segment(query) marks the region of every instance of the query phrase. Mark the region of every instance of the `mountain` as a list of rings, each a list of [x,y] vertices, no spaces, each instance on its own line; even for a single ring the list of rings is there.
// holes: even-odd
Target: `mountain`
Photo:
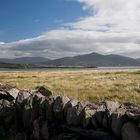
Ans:
[[[2,68],[15,69],[15,68],[18,69],[25,68],[29,68],[29,66],[24,64],[16,64],[6,63],[0,62],[0,68]]]
[[[47,59],[49,58],[37,57],[24,57],[12,59],[4,59],[0,58],[1,65],[0,66],[13,66],[15,67],[16,65],[13,64],[22,64],[16,66],[19,67],[26,67],[26,65],[22,65],[23,64],[30,64],[29,68],[30,67],[35,67],[32,65],[37,64],[43,64],[43,68],[45,64],[45,68],[46,66],[46,65],[50,67],[51,66],[85,66],[89,67],[100,66],[140,66],[140,59],[135,59],[128,57],[117,55],[112,54],[110,55],[104,55],[96,53],[89,53],[91,54],[80,55],[72,57],[66,57],[58,59],[53,60]]]
[[[23,57],[19,58],[11,59],[6,59],[0,58],[0,62],[6,63],[19,64],[41,64],[45,62],[50,60],[51,59],[40,57]]]
[[[45,62],[45,64],[52,66],[140,66],[140,61],[137,60],[132,58],[118,55],[110,54],[112,55],[103,55],[96,53],[89,53],[91,54],[80,55],[72,57],[66,57],[58,59],[52,60]]]

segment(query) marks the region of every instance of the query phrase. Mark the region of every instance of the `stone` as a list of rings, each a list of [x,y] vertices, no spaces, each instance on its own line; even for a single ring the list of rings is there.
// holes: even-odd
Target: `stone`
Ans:
[[[126,110],[133,111],[133,112],[137,110],[140,110],[140,105],[138,105],[131,103],[127,102],[129,103],[124,103],[123,102],[122,107],[126,109]]]
[[[15,99],[14,97],[17,96],[17,90],[19,90],[8,85],[2,85],[1,83],[0,88],[0,99],[5,99],[9,101],[11,101]],[[14,90],[13,91],[13,89],[14,89]]]
[[[7,97],[7,93],[3,91],[0,91],[0,99],[5,99]]]
[[[41,111],[40,109],[40,113],[41,115],[43,120],[49,120],[47,121],[52,122],[54,117],[53,112],[54,97],[52,96],[48,96],[50,97],[45,98],[44,102],[43,100],[42,103],[40,105]]]
[[[45,96],[41,95],[43,94],[37,93],[33,96],[32,107],[33,105],[32,110],[32,119],[33,121],[39,118],[40,114],[41,110],[40,112],[40,107],[41,101],[42,103],[45,99]]]
[[[32,117],[32,106],[33,96],[32,96],[28,97],[28,98],[24,100],[24,105],[23,110],[22,114],[23,112],[23,124],[24,128],[27,133],[31,133],[30,132],[32,128],[32,120],[33,122]]]
[[[69,108],[67,113],[67,117],[66,120],[67,118],[67,123],[70,125],[75,125],[73,126],[81,125],[82,117],[82,111],[85,106],[82,105],[81,102],[78,102],[78,104],[76,106]]]
[[[30,96],[30,92],[26,90],[21,90],[18,94],[18,95],[15,102],[15,115],[16,113],[15,118],[16,129],[22,131],[24,128],[25,123],[24,120],[26,118],[23,118],[24,114],[26,117],[27,113],[25,110],[26,110],[24,106],[25,105],[27,105],[26,101],[27,103],[27,98],[31,97]]]
[[[12,88],[14,88],[12,86],[5,84],[7,85],[0,84],[0,91],[7,91],[11,89]]]
[[[110,116],[108,116],[108,114],[107,110],[106,110],[103,117],[102,123],[102,127],[107,130],[111,129],[110,128]]]
[[[3,99],[10,101],[14,100],[14,98],[9,94],[7,93],[9,92],[4,91],[0,91],[0,100]]]
[[[0,101],[0,109],[10,107],[11,104],[8,100],[2,99]]]
[[[120,109],[116,109],[118,110],[114,112],[111,116],[111,128],[113,132],[117,137],[121,137],[121,129],[126,121],[127,119],[125,114],[126,110],[123,108],[118,108]]]
[[[124,124],[124,126],[123,126],[121,131],[122,139],[123,140],[140,140],[140,128],[139,128],[133,123],[131,122],[127,122],[129,123]]]
[[[53,96],[43,91],[21,90],[12,87],[0,86],[0,139],[4,139],[9,138],[17,140],[28,140],[26,139],[39,140],[86,140],[96,139],[105,140],[116,140],[120,139],[125,140],[140,140],[140,106],[130,103],[126,103],[120,106],[118,103],[110,101],[101,102],[97,104],[92,104],[84,102],[79,102],[76,100],[71,100],[65,96]]]
[[[91,120],[92,127],[96,130],[99,129],[99,125],[96,119],[96,115],[95,117],[96,112],[92,117]]]
[[[106,108],[104,104],[100,104],[97,109],[95,116],[96,119],[100,127],[104,126],[103,125],[103,120]]]
[[[43,122],[41,129],[41,135],[43,139],[44,140],[48,140],[49,138],[48,125],[47,121]]]
[[[39,120],[35,120],[33,123],[33,138],[36,140],[41,140],[40,135],[40,129]]]
[[[96,111],[97,107],[96,109],[93,105],[88,104],[90,105],[88,105],[83,109],[82,122],[83,128],[87,128],[91,126],[91,122],[93,121],[93,116],[95,115]]]
[[[64,108],[64,112],[63,110],[65,116],[67,116],[67,112],[69,108],[76,106],[78,102],[78,101],[73,99],[69,101],[68,101],[65,106]]]
[[[53,109],[54,114],[56,118],[57,119],[61,121],[65,120],[64,119],[64,111],[63,113],[66,104],[71,100],[67,97],[65,96],[58,96],[55,100],[54,102]]]
[[[120,106],[121,105],[117,102],[109,101],[105,101],[105,104],[106,108],[103,120],[103,124],[104,128],[109,129],[110,129],[111,121],[111,114],[117,110]]]
[[[110,129],[110,120],[111,122],[110,117],[111,115],[118,107],[119,109],[119,105],[120,106],[118,102],[108,101],[103,102],[99,103],[99,106],[96,113],[96,118],[98,122],[98,124],[101,126],[99,127],[103,127],[107,129]]]
[[[36,88],[37,90],[37,92],[39,92],[44,96],[51,96],[52,94],[52,92],[45,88],[46,87],[40,86]]]
[[[120,104],[117,102],[109,101],[105,101],[105,105],[108,113],[108,116],[112,116],[110,115],[117,110],[119,108]]]
[[[64,126],[63,125],[63,130],[66,132],[71,132],[68,134],[75,134],[75,136],[80,136],[78,140],[119,140],[110,133],[105,131],[96,131],[92,129],[83,129],[79,127]]]
[[[140,119],[139,117],[138,127],[140,128]]]
[[[13,126],[11,125],[14,125],[14,112],[10,111],[12,112],[9,112],[9,116],[7,113],[7,115],[4,119],[4,127],[6,131],[11,130],[9,129]]]
[[[1,107],[0,112],[0,126],[2,126],[6,129],[4,130],[9,130],[12,125],[13,123],[14,125],[14,108],[9,101],[3,99],[1,100],[0,101],[0,109]]]
[[[1,124],[0,126],[0,137],[5,135],[5,131],[3,126]]]
[[[24,133],[20,133],[16,134],[16,135],[14,140],[27,140],[26,134]]]
[[[17,99],[18,93],[21,91],[19,89],[15,88],[11,88],[11,89],[7,91],[9,95],[11,95],[15,101],[16,97]]]
[[[24,102],[23,101],[29,97],[31,95],[29,91],[23,90],[19,92],[16,99],[16,104],[20,104]]]

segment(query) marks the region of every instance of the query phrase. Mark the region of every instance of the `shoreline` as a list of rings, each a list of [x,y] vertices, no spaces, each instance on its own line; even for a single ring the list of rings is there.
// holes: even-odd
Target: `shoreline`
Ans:
[[[107,70],[109,71],[114,70],[112,71],[117,70],[140,70],[140,66],[114,66],[108,67],[110,66],[104,67],[84,67],[80,66],[76,67],[72,66],[67,67],[63,66],[62,67],[58,67],[52,66],[54,67],[40,67],[24,68],[0,68],[0,72],[6,71],[10,72],[11,70],[11,72],[18,71],[46,71],[57,70],[55,71],[60,70],[68,70],[72,71],[72,70],[76,71],[80,70],[84,71],[89,70],[95,70],[93,71],[97,70],[98,71],[103,70]]]

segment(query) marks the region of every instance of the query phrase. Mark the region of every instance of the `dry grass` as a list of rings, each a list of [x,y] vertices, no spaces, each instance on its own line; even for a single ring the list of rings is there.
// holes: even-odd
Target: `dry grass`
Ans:
[[[87,100],[91,102],[95,102],[101,100],[110,100],[122,102],[133,102],[139,104],[140,104],[140,70],[124,70],[106,71],[108,70],[100,71],[95,70],[79,71],[64,71],[60,70],[62,71],[44,71],[22,72],[0,72],[0,83],[12,85],[22,89],[27,88],[33,89],[38,86],[44,86],[49,89],[55,94],[61,94],[76,98],[78,99]]]

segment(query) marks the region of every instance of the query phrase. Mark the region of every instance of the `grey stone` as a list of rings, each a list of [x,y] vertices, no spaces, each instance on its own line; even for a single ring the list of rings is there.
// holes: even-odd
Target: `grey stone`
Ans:
[[[29,97],[31,95],[29,91],[23,90],[19,92],[16,99],[16,104],[20,104],[24,102],[23,101]]]
[[[37,93],[33,96],[32,107],[33,105],[32,114],[32,119],[33,121],[39,118],[41,111],[40,107],[41,101],[42,103],[45,99],[45,95],[44,97],[41,93]]]
[[[53,112],[53,108],[54,100],[53,96],[48,96],[50,97],[45,98],[45,100],[41,102],[40,107],[41,108],[40,113],[44,121],[45,120],[49,120],[47,121],[52,122],[54,117]]]
[[[39,92],[44,96],[51,96],[52,94],[52,92],[44,87],[42,86],[40,86],[36,88],[37,90],[37,92]]]
[[[93,107],[95,106],[89,105],[87,106],[83,109],[82,120],[82,124],[84,128],[86,128],[91,126],[91,122],[93,121],[93,116],[95,115],[96,111],[97,108]]]
[[[40,135],[40,129],[39,120],[35,120],[33,123],[33,138],[36,140],[41,140]]]
[[[44,122],[43,123],[41,129],[41,135],[44,140],[48,140],[49,138],[48,125],[47,121],[46,121]]]
[[[122,128],[121,135],[122,133],[122,140],[140,140],[140,129],[133,123],[129,122],[125,124],[124,125]]]
[[[27,140],[27,137],[25,133],[18,133],[17,135],[16,133],[15,140]]]
[[[20,91],[16,88],[14,88],[8,85],[0,85],[0,99],[6,99],[10,101],[15,100],[19,92]]]
[[[118,109],[119,107],[120,106],[118,102],[108,101],[103,102],[99,103],[99,107],[98,107],[96,115],[96,118],[100,126],[106,128],[106,129],[110,129],[110,122],[111,124],[110,120],[111,122],[110,118],[111,114],[115,111],[116,111],[117,107]]]
[[[8,107],[10,107],[11,104],[8,100],[2,99],[0,101],[0,109]]]
[[[45,92],[44,89],[39,91],[21,90],[12,87],[0,86],[0,128],[1,134],[6,140],[6,136],[12,136],[11,138],[27,140],[27,139],[38,140],[72,140],[89,140],[93,139],[108,140],[114,140],[118,139],[127,140],[140,140],[140,106],[129,103],[126,103],[120,106],[118,103],[110,101],[101,102],[96,105],[94,104],[88,104],[85,102],[79,102],[75,100],[71,100],[65,96],[53,96]]]
[[[0,127],[0,136],[4,136],[5,135],[5,131],[3,126],[1,124]]]
[[[118,110],[111,115],[111,121],[112,119],[111,124],[111,128],[113,132],[117,137],[121,137],[121,129],[126,121],[126,115],[125,114],[126,110],[122,108],[119,108]]]
[[[138,127],[140,128],[140,119],[139,117]]]
[[[25,125],[29,122],[25,123],[26,121],[26,117],[25,116],[29,116],[30,113],[29,112],[30,104],[28,104],[29,102],[30,96],[31,96],[29,91],[23,90],[19,92],[15,102],[15,115],[16,113],[15,118],[16,128],[21,131],[23,130],[25,126],[27,127],[29,127]],[[27,119],[30,118],[28,117],[27,117]],[[28,121],[30,120],[27,120]]]
[[[76,106],[69,108],[67,113],[67,117],[66,120],[67,118],[67,123],[70,125],[75,125],[73,126],[81,125],[82,117],[82,111],[85,106],[82,105],[80,101]]]
[[[14,100],[14,98],[9,94],[7,93],[9,92],[4,91],[0,91],[0,100],[3,99],[10,101]]]
[[[20,90],[16,88],[12,88],[6,92],[10,93],[8,94],[11,95],[14,99],[15,100],[18,95],[18,94],[20,91]]]
[[[67,116],[67,112],[69,108],[76,106],[78,102],[78,101],[73,99],[69,101],[68,101],[65,106],[64,108],[64,112],[63,110],[65,116]]]
[[[91,122],[94,129],[99,129],[99,125],[96,119],[96,118],[95,114],[94,114],[91,119]]]
[[[3,91],[0,91],[0,99],[5,99],[3,98],[7,96],[7,93]]]
[[[67,102],[71,100],[67,97],[65,96],[58,96],[54,102],[53,109],[53,111],[55,115],[56,119],[60,120],[64,120],[64,111],[63,113],[66,104],[69,103]]]
[[[110,115],[109,117],[107,111],[106,110],[103,117],[102,124],[103,128],[109,130],[110,128]]]
[[[33,122],[32,117],[32,106],[33,96],[32,96],[28,97],[28,98],[24,100],[23,115],[23,121],[24,129],[27,131],[25,132],[30,132],[32,128],[32,120]]]
[[[126,115],[128,119],[132,121],[139,122],[140,118],[140,110],[134,110],[136,111],[132,110],[134,111],[130,110],[132,111],[126,110]]]
[[[103,120],[106,108],[104,104],[102,104],[98,106],[95,116],[98,123],[101,128],[103,125]]]
[[[117,102],[110,101],[106,101],[105,104],[108,114],[108,116],[112,116],[110,115],[117,110],[119,108],[120,104]]]

